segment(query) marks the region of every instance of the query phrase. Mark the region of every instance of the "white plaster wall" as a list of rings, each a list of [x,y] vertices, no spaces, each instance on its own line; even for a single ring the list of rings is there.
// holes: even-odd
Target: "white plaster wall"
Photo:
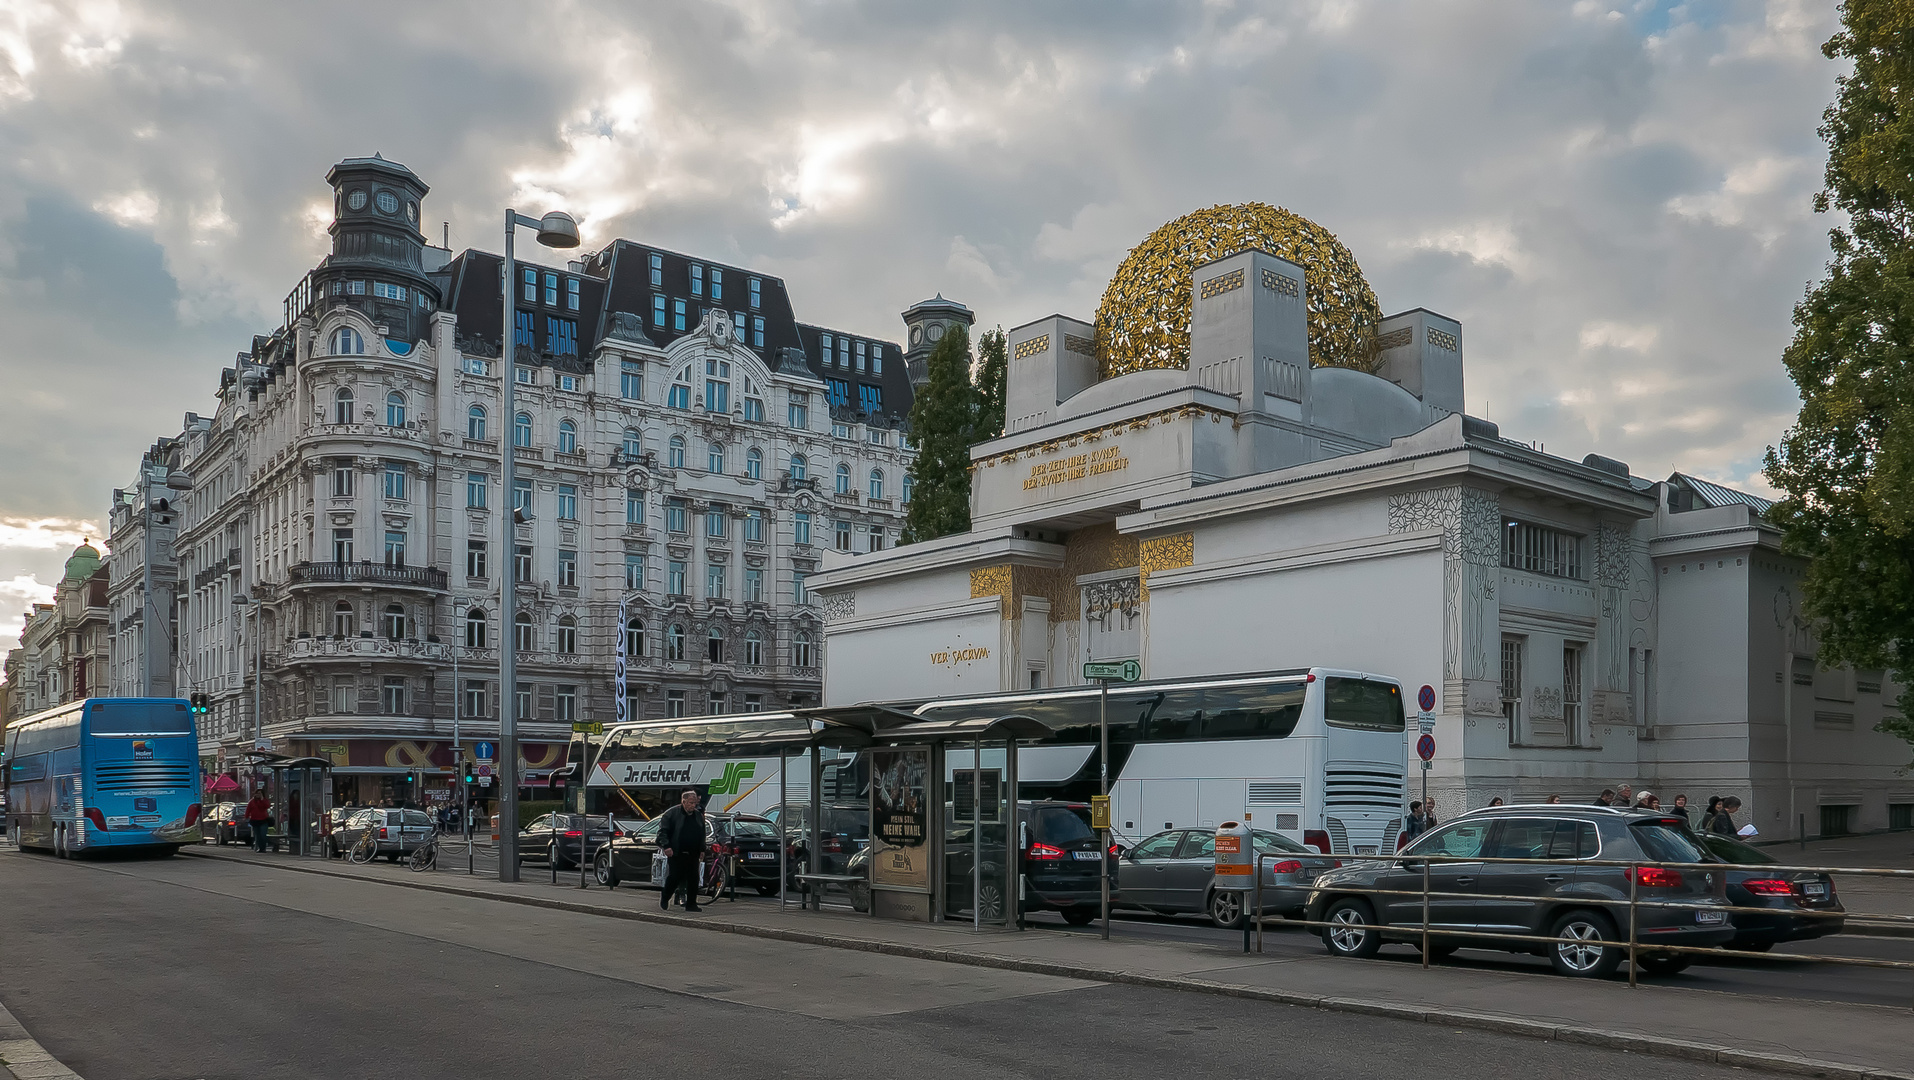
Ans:
[[[847,705],[860,702],[999,691],[1001,661],[1010,645],[998,598],[989,597],[910,617],[853,619],[826,629],[830,662],[825,665],[824,704]]]

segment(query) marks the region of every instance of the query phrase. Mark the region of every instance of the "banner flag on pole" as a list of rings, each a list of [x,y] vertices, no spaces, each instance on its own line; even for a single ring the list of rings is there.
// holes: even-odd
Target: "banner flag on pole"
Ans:
[[[616,634],[615,687],[615,711],[617,723],[625,723],[628,719],[627,666],[628,658],[627,653],[628,629],[626,600],[621,599]]]

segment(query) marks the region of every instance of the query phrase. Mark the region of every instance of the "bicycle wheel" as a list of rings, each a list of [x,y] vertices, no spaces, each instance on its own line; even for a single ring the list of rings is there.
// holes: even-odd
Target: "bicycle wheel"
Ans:
[[[350,851],[349,862],[362,865],[370,863],[377,855],[377,842],[368,834],[358,840]]]
[[[411,854],[409,860],[409,868],[415,872],[422,872],[432,869],[436,863],[437,847],[436,842],[430,842],[414,850]]]

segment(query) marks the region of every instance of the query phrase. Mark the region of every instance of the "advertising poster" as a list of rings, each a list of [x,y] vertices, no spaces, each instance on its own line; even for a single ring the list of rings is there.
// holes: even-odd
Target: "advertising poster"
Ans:
[[[872,750],[872,860],[874,884],[929,889],[929,847],[926,843],[929,753],[926,748]]]

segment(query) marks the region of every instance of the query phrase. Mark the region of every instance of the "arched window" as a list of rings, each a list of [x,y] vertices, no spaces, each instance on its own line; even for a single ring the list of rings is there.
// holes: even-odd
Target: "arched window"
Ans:
[[[802,481],[806,479],[808,468],[807,460],[800,454],[793,454],[790,460],[790,471],[792,479],[796,481]]]
[[[684,468],[686,456],[686,443],[683,437],[674,435],[670,439],[668,447],[668,466],[672,468]]]
[[[396,428],[405,427],[406,419],[406,401],[404,395],[396,391],[388,392],[386,400],[386,426]]]
[[[563,654],[574,654],[577,650],[577,630],[575,618],[568,615],[560,618],[557,625],[556,642],[556,650]]]
[[[624,431],[622,449],[625,458],[635,460],[643,454],[641,433],[636,429],[629,428]]]
[[[901,504],[907,504],[911,501],[913,484],[912,477],[907,473],[903,478],[901,482]]]
[[[535,632],[532,617],[529,613],[519,612],[514,619],[515,649],[521,652],[529,652],[535,649]]]
[[[761,666],[763,662],[762,648],[763,640],[761,632],[755,628],[746,632],[744,640],[744,664],[752,666]]]
[[[707,639],[707,660],[712,663],[720,663],[724,662],[725,640],[724,630],[715,626],[709,629]]]
[[[683,661],[685,657],[685,650],[686,638],[684,628],[679,624],[671,624],[666,630],[666,659],[673,661]]]
[[[486,439],[487,413],[483,406],[473,404],[468,411],[468,438],[474,440],[482,440]]]
[[[515,414],[514,420],[513,443],[514,447],[527,448],[532,447],[532,418],[530,414],[525,412]]]
[[[560,453],[572,454],[577,452],[577,432],[576,425],[571,420],[567,419],[561,421],[558,427],[558,449]]]
[[[836,468],[835,481],[835,492],[839,494],[852,494],[851,473],[848,465],[840,463]]]
[[[793,644],[793,667],[808,668],[814,666],[813,644],[809,633],[805,631],[799,631],[794,635]]]
[[[868,495],[871,500],[881,500],[884,496],[884,478],[881,469],[873,468],[869,474],[868,485]]]
[[[628,621],[625,628],[625,643],[627,657],[641,657],[645,655],[645,625],[642,619],[635,618]]]
[[[763,453],[757,448],[753,447],[747,451],[745,471],[747,478],[759,480],[763,479]]]
[[[722,475],[725,470],[725,452],[721,443],[711,442],[708,448],[708,472],[715,475]]]
[[[341,388],[335,393],[334,402],[334,424],[350,424],[354,422],[353,412],[354,404],[354,396],[351,388]]]
[[[403,607],[398,604],[391,604],[385,610],[383,621],[385,636],[390,640],[396,641],[405,639],[406,619]]]
[[[363,337],[355,330],[349,327],[340,327],[332,336],[331,355],[361,355],[365,353]]]
[[[351,603],[346,601],[340,601],[335,605],[333,621],[333,632],[336,637],[344,638],[352,636],[355,630],[355,625],[354,609]]]
[[[468,610],[465,617],[465,644],[467,648],[480,649],[487,647],[487,625],[486,614],[482,609],[474,607]]]

